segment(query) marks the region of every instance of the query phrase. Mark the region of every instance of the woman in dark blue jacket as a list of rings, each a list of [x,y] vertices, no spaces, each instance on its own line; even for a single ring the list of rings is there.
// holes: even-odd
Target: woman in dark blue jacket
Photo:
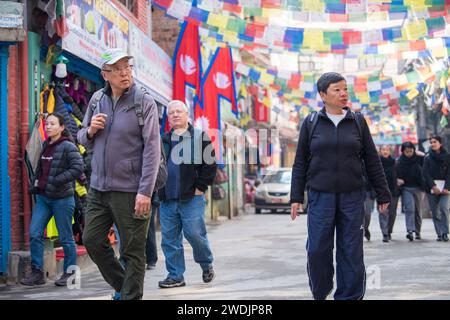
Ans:
[[[428,155],[425,157],[423,167],[423,174],[425,181],[426,190],[432,214],[435,230],[437,234],[437,241],[448,241],[449,225],[448,214],[449,216],[449,207],[450,173],[450,155],[442,145],[442,138],[439,136],[434,136],[430,138],[431,145]]]
[[[314,299],[325,299],[333,288],[334,267],[333,262],[334,234],[336,229],[337,290],[334,295],[334,299],[362,299],[365,292],[365,268],[363,258],[364,203],[366,193],[363,175],[363,162],[371,186],[375,190],[380,211],[385,211],[390,201],[390,195],[383,169],[366,121],[361,114],[352,112],[347,106],[348,96],[346,80],[338,73],[324,73],[317,82],[318,91],[325,105],[323,109],[315,115],[317,119],[316,125],[312,126],[311,115],[306,118],[302,125],[292,174],[291,189],[291,218],[295,220],[298,210],[303,211],[304,192],[306,185],[308,193],[308,238],[307,242],[309,283]]]
[[[65,286],[76,265],[76,247],[72,232],[72,219],[75,207],[74,192],[74,181],[82,175],[83,169],[83,160],[77,148],[70,138],[70,134],[66,129],[63,116],[57,114],[51,114],[47,116],[45,129],[49,138],[44,142],[43,149],[35,176],[32,192],[36,194],[36,204],[33,209],[32,218],[30,228],[31,275],[20,282],[24,285],[32,286],[46,283],[43,270],[44,242],[44,231],[50,219],[54,216],[59,235],[59,239],[64,251],[64,274],[54,283],[59,286]]]

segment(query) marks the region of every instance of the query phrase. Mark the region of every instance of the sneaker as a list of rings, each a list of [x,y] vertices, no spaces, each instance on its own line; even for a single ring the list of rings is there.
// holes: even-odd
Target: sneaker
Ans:
[[[369,231],[370,230],[365,230],[364,233],[365,238],[369,241],[370,241],[371,235]]]
[[[159,282],[158,284],[160,288],[170,288],[186,286],[184,280],[175,280],[171,278],[167,278],[164,280]]]
[[[414,241],[414,238],[412,232],[408,232],[406,236],[407,239],[409,239],[409,241]]]
[[[389,236],[387,235],[383,235],[383,240],[381,241],[385,242],[389,242]]]
[[[203,282],[207,283],[211,282],[215,278],[215,274],[214,270],[212,266],[211,265],[208,269],[203,271],[202,276]]]
[[[441,236],[438,236],[436,240],[436,241],[441,242],[443,240]]]
[[[419,232],[418,234],[416,231],[416,234],[415,239],[417,240],[421,240],[421,236]]]
[[[111,296],[111,300],[121,300],[121,296],[120,292],[115,291]]]
[[[449,240],[448,235],[446,234],[444,234],[442,235],[442,239],[444,242],[448,242]]]
[[[60,278],[55,281],[55,285],[58,286],[67,286],[67,282],[69,279],[73,274],[74,273],[68,273],[64,272]],[[72,279],[72,284],[75,280],[76,279]]]
[[[42,285],[46,283],[46,280],[43,271],[36,268],[32,266],[32,270],[31,275],[21,280],[20,283],[23,285],[29,286]]]
[[[156,264],[147,264],[146,266],[146,270],[152,270],[156,268]]]

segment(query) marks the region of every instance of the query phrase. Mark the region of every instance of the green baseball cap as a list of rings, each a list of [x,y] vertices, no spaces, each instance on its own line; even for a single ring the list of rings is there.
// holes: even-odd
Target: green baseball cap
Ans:
[[[108,49],[101,55],[102,61],[102,70],[105,65],[112,65],[116,63],[118,61],[124,58],[131,59],[134,57],[129,55],[121,49],[117,48],[110,48],[112,49]]]

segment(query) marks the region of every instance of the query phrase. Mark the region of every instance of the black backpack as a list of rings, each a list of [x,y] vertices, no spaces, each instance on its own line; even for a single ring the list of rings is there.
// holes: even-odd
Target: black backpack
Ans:
[[[167,180],[168,174],[166,162],[167,157],[160,136],[161,153],[159,166],[156,180],[154,188],[154,192],[164,187]],[[138,121],[138,125],[142,131],[144,124],[144,118],[142,105],[143,103],[144,96],[149,93],[142,86],[140,89],[136,89],[133,100],[133,105]],[[103,90],[101,96],[97,95],[92,105],[92,113],[99,106],[99,102],[104,95]]]
[[[167,160],[166,162],[167,156],[165,150],[163,146],[161,136],[160,139],[160,143],[161,153],[159,166],[156,180],[154,188],[154,192],[164,187],[166,183],[168,175],[167,164]],[[139,127],[142,129],[144,125],[144,121],[143,110],[142,105],[145,94],[150,94],[144,89],[146,88],[141,87],[141,90],[135,90],[134,99],[134,107],[138,120]]]

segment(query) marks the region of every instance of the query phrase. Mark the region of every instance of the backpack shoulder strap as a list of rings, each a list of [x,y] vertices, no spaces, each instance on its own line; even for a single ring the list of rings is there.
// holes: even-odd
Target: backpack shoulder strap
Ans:
[[[138,121],[139,127],[142,129],[144,125],[143,103],[144,95],[149,93],[142,87],[135,89],[134,98],[134,102],[133,100],[134,107]]]
[[[358,131],[359,134],[362,140],[363,136],[363,130],[362,130],[364,123],[363,124],[364,118],[361,112],[356,112],[352,111],[353,116],[354,116]]]
[[[313,134],[318,121],[319,115],[318,117],[317,111],[313,111],[315,112],[310,113],[307,118],[308,136],[308,146],[310,146],[312,139]]]
[[[100,101],[102,98],[104,94],[103,90],[99,90],[93,94],[93,96],[91,100],[91,110],[92,114],[101,112],[100,107]]]

